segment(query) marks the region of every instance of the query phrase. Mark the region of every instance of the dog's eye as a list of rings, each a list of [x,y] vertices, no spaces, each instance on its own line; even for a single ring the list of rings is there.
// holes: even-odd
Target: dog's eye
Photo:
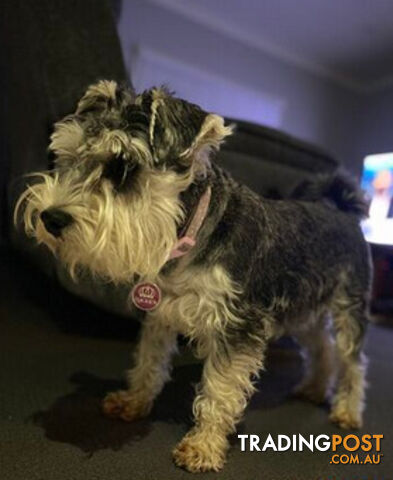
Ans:
[[[123,156],[120,155],[113,158],[109,161],[106,164],[103,171],[103,177],[111,181],[116,190],[119,190],[126,185],[136,172],[138,168],[138,165],[125,160]]]

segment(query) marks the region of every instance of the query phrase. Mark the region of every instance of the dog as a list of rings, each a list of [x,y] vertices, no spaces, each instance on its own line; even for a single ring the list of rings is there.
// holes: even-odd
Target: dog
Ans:
[[[365,358],[363,347],[367,323],[371,271],[368,248],[358,224],[367,207],[356,186],[340,174],[321,177],[301,184],[289,200],[265,199],[239,183],[217,164],[214,157],[221,144],[233,131],[218,114],[207,113],[198,106],[177,98],[165,88],[153,88],[137,95],[129,87],[102,80],[88,88],[72,114],[55,124],[49,148],[55,155],[54,169],[37,173],[16,204],[15,219],[22,219],[26,233],[49,248],[75,279],[85,270],[110,282],[133,286],[128,301],[145,312],[134,365],[127,375],[129,389],[108,394],[103,401],[103,410],[107,415],[129,421],[148,415],[155,399],[170,376],[170,364],[179,333],[190,340],[198,357],[204,360],[203,372],[193,405],[195,424],[172,452],[175,464],[191,472],[218,471],[223,467],[229,444],[227,438],[241,418],[263,367],[268,342],[285,334],[293,335],[307,353],[309,369],[296,391],[316,402],[324,402],[333,388],[330,419],[344,429],[361,427],[365,393]]]

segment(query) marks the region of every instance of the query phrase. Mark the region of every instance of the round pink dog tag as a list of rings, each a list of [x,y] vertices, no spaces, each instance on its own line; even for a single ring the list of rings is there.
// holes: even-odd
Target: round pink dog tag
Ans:
[[[147,282],[143,283],[136,284],[132,290],[130,295],[132,301],[135,306],[141,310],[146,311],[150,311],[155,309],[159,304],[161,300],[161,290],[156,284]]]

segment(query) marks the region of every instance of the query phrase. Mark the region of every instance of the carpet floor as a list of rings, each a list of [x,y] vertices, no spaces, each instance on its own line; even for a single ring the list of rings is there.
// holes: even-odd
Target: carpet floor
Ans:
[[[191,474],[175,467],[171,459],[171,450],[189,428],[194,385],[200,376],[201,367],[184,344],[176,358],[173,379],[160,395],[149,418],[129,424],[106,418],[100,414],[100,400],[105,393],[123,386],[122,372],[127,368],[136,339],[137,325],[130,320],[109,315],[70,295],[11,252],[1,252],[0,350],[0,480],[176,480],[191,478]],[[198,478],[230,480],[350,480],[393,479],[393,329],[374,325],[369,330],[367,349],[370,361],[368,401],[364,428],[358,433],[383,434],[382,449],[383,456],[379,465],[334,465],[330,463],[333,452],[273,452],[241,452],[239,440],[234,435],[226,466],[220,474],[201,474]],[[298,350],[287,340],[272,346],[269,352],[266,372],[260,377],[259,392],[253,398],[237,433],[260,435],[264,439],[270,432],[274,438],[279,434],[328,435],[344,433],[328,422],[327,409],[290,397],[290,391],[302,375],[302,363]],[[365,457],[364,452],[359,451],[360,459]]]

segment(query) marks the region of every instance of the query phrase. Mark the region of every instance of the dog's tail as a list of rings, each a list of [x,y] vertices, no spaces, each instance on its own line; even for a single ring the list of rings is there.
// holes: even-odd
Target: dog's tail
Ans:
[[[368,204],[363,193],[358,186],[355,180],[346,173],[341,170],[333,174],[322,174],[317,176],[312,179],[306,180],[299,184],[292,193],[291,198],[306,201],[322,201],[326,199],[334,203],[342,211],[355,215],[360,218],[366,217],[368,213]]]

